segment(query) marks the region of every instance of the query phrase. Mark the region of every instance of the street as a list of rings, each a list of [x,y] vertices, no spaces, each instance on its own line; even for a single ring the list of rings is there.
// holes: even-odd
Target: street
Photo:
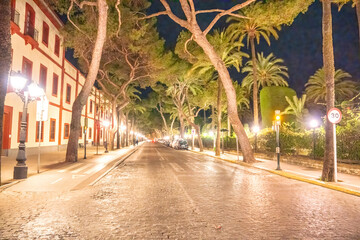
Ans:
[[[360,239],[360,201],[358,197],[310,184],[281,177],[258,169],[245,167],[221,161],[214,158],[186,151],[173,150],[156,143],[145,143],[125,161],[94,185],[70,191],[34,191],[20,190],[16,185],[0,192],[0,239],[184,239]]]

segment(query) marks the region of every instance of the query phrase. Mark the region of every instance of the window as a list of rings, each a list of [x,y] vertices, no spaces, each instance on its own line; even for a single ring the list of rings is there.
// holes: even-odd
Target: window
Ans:
[[[88,130],[89,134],[88,136],[90,136],[87,138],[91,139],[92,137],[92,129],[91,126]]]
[[[42,43],[47,46],[48,46],[49,34],[49,25],[45,22],[43,22],[43,26],[42,39]]]
[[[82,138],[83,131],[83,127],[81,126],[80,134],[80,138]]]
[[[18,128],[18,143],[20,140],[20,134],[21,126],[22,116],[22,112],[19,112]],[[26,143],[28,140],[28,131],[29,127],[27,125],[26,132]],[[27,118],[26,120],[28,125],[29,121],[29,114],[27,114]]]
[[[36,121],[36,137],[35,141],[38,142],[39,142],[40,134],[40,121]],[[41,142],[45,141],[44,140],[44,123],[42,120],[41,125]]]
[[[97,108],[99,108],[97,103],[96,105],[95,103],[95,113],[98,114],[99,112],[98,111],[99,109]]]
[[[70,125],[67,123],[65,123],[64,126],[64,139],[68,139],[69,137],[70,129]]]
[[[35,29],[35,12],[33,8],[27,3],[25,13],[26,11],[25,18],[25,35],[31,36],[34,40],[38,40],[37,39],[38,32]]]
[[[33,64],[30,60],[25,57],[23,57],[22,73],[26,76],[29,81],[32,79],[32,68]]]
[[[103,131],[102,129],[100,132],[100,138],[102,138],[102,137],[103,133],[102,135]]]
[[[56,127],[56,119],[51,118],[50,121],[50,131],[49,138],[50,142],[54,142],[55,141]]]
[[[47,74],[47,68],[41,64],[40,65],[40,76],[39,83],[40,87],[45,91],[43,92],[46,92],[46,88]]]
[[[93,102],[94,101],[90,100],[90,113],[94,112],[93,111]]]
[[[55,35],[55,44],[54,51],[55,55],[59,57],[60,51],[60,39],[58,35]]]
[[[59,79],[58,75],[54,73],[53,76],[53,80],[52,91],[52,95],[56,97],[58,93],[58,79]]]
[[[71,98],[71,85],[67,84],[66,89],[66,103],[70,104]]]

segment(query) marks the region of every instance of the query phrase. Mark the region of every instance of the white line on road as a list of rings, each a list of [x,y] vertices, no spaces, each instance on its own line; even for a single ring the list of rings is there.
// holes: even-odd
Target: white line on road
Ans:
[[[57,179],[57,180],[52,182],[51,184],[56,184],[56,183],[61,181],[63,178],[61,178]]]
[[[98,165],[97,165],[85,172],[85,174],[88,174],[99,171],[104,168],[105,165],[104,164],[100,164]]]
[[[76,164],[72,164],[69,166],[61,170],[57,171],[57,172],[61,173],[65,172],[69,170],[71,170],[77,167],[84,165],[84,163],[78,163]]]
[[[186,171],[176,163],[169,163],[172,168],[176,171],[179,172],[181,172]]]
[[[85,166],[79,168],[75,170],[71,171],[71,173],[77,173],[87,168],[89,168],[89,165],[85,165]]]

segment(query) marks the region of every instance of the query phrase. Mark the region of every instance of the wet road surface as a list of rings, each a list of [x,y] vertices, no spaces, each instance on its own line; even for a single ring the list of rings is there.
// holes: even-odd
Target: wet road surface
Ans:
[[[34,192],[6,190],[0,193],[0,239],[169,239],[324,239],[360,239],[360,198],[310,184],[288,179],[259,170],[219,161],[213,158],[189,152],[170,149],[158,144],[146,143],[120,166],[112,171],[94,186],[75,191],[57,192]]]

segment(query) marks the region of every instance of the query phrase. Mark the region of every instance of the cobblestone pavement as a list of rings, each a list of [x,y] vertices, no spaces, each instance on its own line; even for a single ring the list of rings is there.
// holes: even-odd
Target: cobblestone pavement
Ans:
[[[0,239],[183,239],[360,239],[360,198],[313,185],[288,179],[259,170],[221,162],[212,158],[184,151],[178,151],[149,143],[142,147],[126,161],[94,186],[77,191],[58,193],[4,191],[0,193]]]

